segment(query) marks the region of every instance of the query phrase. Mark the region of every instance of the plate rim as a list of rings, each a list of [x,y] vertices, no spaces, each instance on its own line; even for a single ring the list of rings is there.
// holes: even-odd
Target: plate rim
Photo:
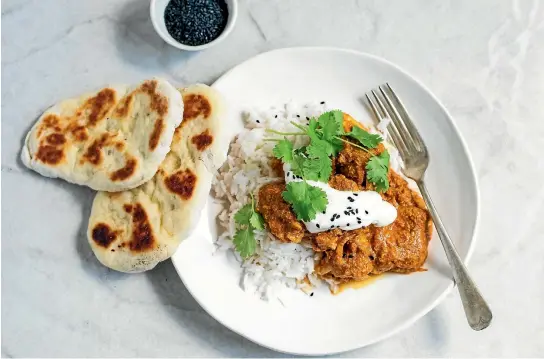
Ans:
[[[216,88],[234,71],[254,60],[272,54],[284,52],[326,51],[350,54],[380,62],[395,69],[417,84],[423,91],[427,93],[445,114],[452,126],[460,141],[462,150],[468,161],[471,177],[474,184],[475,196],[475,219],[472,231],[472,238],[465,256],[462,260],[466,267],[474,252],[479,233],[481,209],[480,201],[481,197],[480,189],[474,162],[465,139],[459,129],[453,117],[439,99],[422,82],[398,65],[380,56],[356,50],[343,48],[322,46],[296,46],[275,49],[260,53],[245,60],[226,71],[212,83],[211,87]],[[187,290],[204,311],[214,319],[229,330],[258,345],[277,352],[286,354],[307,356],[332,355],[359,349],[379,342],[395,335],[408,328],[440,304],[456,285],[452,277],[450,283],[441,294],[432,302],[417,312],[410,318],[390,331],[373,339],[341,350],[329,351],[301,352],[279,349],[252,338],[233,328],[212,314],[208,308],[194,295],[189,286],[185,282],[183,275],[172,256],[171,260],[177,273]]]

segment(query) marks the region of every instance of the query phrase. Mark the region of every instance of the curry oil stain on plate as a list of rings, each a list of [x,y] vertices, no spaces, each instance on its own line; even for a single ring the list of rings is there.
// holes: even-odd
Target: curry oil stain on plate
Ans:
[[[353,289],[357,290],[363,288],[376,282],[378,279],[383,277],[383,275],[374,275],[376,276],[371,276],[368,278],[364,280],[358,281],[353,281],[340,284],[336,290],[330,292],[334,295],[338,295],[349,289]]]
[[[296,354],[317,355],[337,353],[362,347],[386,338],[409,326],[439,304],[453,286],[448,264],[435,231],[429,247],[429,256],[425,266],[428,271],[404,275],[388,275],[360,289],[344,291],[341,295],[332,295],[326,287],[309,297],[300,291],[291,291],[283,307],[279,302],[265,302],[239,288],[241,268],[232,257],[213,253],[212,237],[217,233],[212,208],[203,212],[194,234],[180,245],[172,260],[183,282],[200,305],[213,317],[230,329],[261,345],[278,351]],[[223,75],[213,86],[226,96],[230,107],[228,116],[230,137],[242,129],[241,111],[250,107],[267,108],[293,100],[302,104],[315,101],[327,101],[330,108],[339,108],[353,115],[357,120],[371,124],[373,120],[362,102],[365,92],[388,81],[403,100],[425,140],[431,154],[431,160],[426,179],[432,197],[461,256],[466,262],[473,249],[479,211],[479,194],[473,166],[467,149],[451,117],[435,97],[416,80],[394,65],[380,58],[352,51],[326,48],[291,48],[264,53],[245,62]]]

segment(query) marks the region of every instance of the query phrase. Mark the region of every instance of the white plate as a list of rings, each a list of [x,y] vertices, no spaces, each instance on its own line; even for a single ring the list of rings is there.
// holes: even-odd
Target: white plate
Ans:
[[[355,349],[381,340],[409,326],[436,306],[453,287],[446,259],[436,233],[431,241],[428,259],[425,266],[429,271],[408,275],[387,275],[362,289],[346,291],[335,297],[324,290],[311,297],[296,292],[285,307],[277,302],[267,303],[241,290],[239,286],[239,269],[234,260],[222,255],[213,255],[211,239],[216,231],[206,209],[192,237],[182,243],[172,260],[187,289],[208,313],[228,328],[265,347],[288,353],[312,355],[330,354]],[[323,48],[291,48],[265,53],[248,60],[225,74],[213,85],[227,97],[231,109],[226,119],[231,136],[242,128],[240,113],[242,109],[254,106],[266,108],[293,100],[301,103],[326,100],[331,108],[339,108],[351,114],[358,120],[370,123],[372,119],[361,101],[365,92],[385,82],[390,83],[408,108],[430,151],[431,161],[426,178],[432,197],[461,256],[466,261],[472,252],[478,220],[479,194],[473,166],[465,144],[451,117],[435,97],[416,80],[396,66],[380,58],[352,51]]]

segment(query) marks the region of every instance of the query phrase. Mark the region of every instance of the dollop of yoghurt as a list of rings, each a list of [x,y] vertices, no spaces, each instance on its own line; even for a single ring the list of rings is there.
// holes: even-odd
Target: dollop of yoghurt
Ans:
[[[389,203],[383,200],[379,193],[375,191],[340,191],[333,188],[326,183],[314,181],[305,181],[310,185],[322,189],[326,194],[328,201],[327,209],[323,212],[319,212],[313,220],[304,223],[308,231],[312,233],[317,233],[329,230],[335,228],[339,228],[343,230],[352,230],[368,226],[373,224],[379,227],[386,226],[394,222],[397,216],[397,211],[395,207]],[[295,175],[291,170],[289,164],[284,164],[285,182],[299,182],[303,179]]]

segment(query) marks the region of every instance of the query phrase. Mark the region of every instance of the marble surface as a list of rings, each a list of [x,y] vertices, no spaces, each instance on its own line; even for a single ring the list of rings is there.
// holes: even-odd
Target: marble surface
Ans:
[[[473,332],[466,324],[458,294],[453,291],[444,302],[410,328],[378,344],[342,355],[348,357],[426,356],[465,357],[544,356],[544,235],[544,162],[541,153],[544,147],[544,1],[457,0],[453,1],[240,0],[239,20],[233,32],[221,45],[200,53],[183,53],[165,44],[153,31],[148,15],[148,0],[105,0],[81,1],[59,0],[2,0],[2,168],[2,356],[121,356],[264,357],[283,356],[258,346],[224,328],[202,310],[185,289],[169,261],[142,275],[123,275],[103,268],[90,252],[84,235],[93,192],[58,180],[45,179],[25,169],[18,158],[23,137],[38,115],[53,102],[110,82],[133,82],[159,74],[180,85],[198,81],[209,83],[237,63],[266,50],[288,46],[319,45],[352,48],[375,54],[399,64],[425,83],[440,98],[453,115],[473,155],[481,188],[481,224],[477,246],[469,268],[494,311],[494,323],[484,332]]]

